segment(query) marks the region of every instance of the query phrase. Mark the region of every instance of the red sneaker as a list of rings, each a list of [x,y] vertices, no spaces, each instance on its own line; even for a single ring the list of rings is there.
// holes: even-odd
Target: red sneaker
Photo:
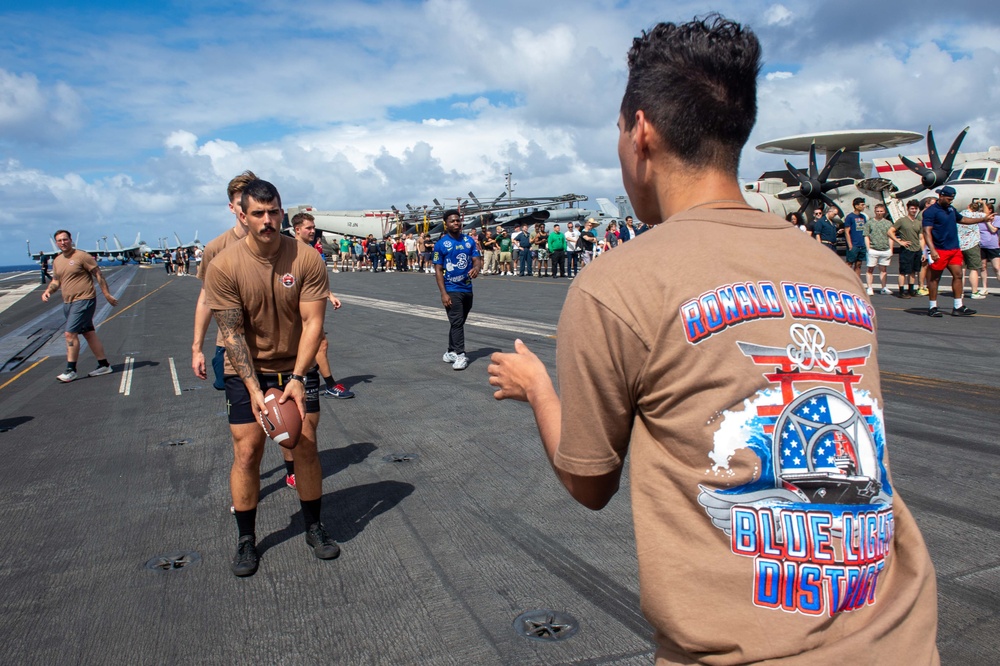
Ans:
[[[296,487],[295,474],[290,474],[286,476],[286,486],[294,490]]]

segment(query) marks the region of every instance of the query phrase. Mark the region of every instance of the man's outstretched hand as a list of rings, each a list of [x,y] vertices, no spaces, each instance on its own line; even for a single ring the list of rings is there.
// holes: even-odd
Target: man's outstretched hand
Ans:
[[[498,389],[493,393],[496,400],[511,399],[522,401],[529,401],[530,395],[548,385],[551,389],[551,381],[543,363],[527,347],[521,340],[517,339],[514,346],[515,351],[511,353],[494,352],[491,356],[491,362],[488,367],[489,383]]]

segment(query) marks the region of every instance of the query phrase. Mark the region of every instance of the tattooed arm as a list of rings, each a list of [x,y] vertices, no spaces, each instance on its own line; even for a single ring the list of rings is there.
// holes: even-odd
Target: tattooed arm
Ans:
[[[116,306],[118,302],[111,294],[107,284],[103,275],[99,268],[95,266],[91,272],[98,284],[107,301],[113,306]]]
[[[244,334],[244,319],[242,309],[212,310],[224,342],[228,359],[239,377],[243,380],[251,399],[251,404],[255,417],[259,418],[260,412],[268,413],[264,405],[263,397]]]
[[[60,281],[54,277],[50,282],[49,286],[45,289],[41,295],[42,302],[47,302],[52,294],[60,288]]]

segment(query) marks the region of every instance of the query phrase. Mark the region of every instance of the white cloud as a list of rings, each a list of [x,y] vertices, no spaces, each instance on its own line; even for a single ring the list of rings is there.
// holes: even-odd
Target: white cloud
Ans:
[[[70,86],[60,81],[48,88],[42,85],[36,76],[30,73],[19,75],[0,68],[0,139],[15,143],[49,143],[57,140],[80,126],[81,105],[79,97]]]
[[[791,24],[794,19],[794,14],[783,5],[779,4],[775,4],[767,8],[764,13],[763,18],[766,25],[776,25],[783,26]]]

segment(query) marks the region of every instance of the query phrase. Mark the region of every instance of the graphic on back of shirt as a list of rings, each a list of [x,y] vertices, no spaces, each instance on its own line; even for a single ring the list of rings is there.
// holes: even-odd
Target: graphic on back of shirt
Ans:
[[[700,486],[698,500],[713,524],[728,535],[732,554],[748,558],[753,571],[753,587],[746,592],[755,606],[818,616],[858,609],[876,602],[876,586],[893,538],[892,491],[885,466],[884,417],[875,397],[859,386],[872,351],[871,345],[842,349],[827,344],[823,326],[791,306],[796,291],[783,286],[784,310],[798,321],[790,325],[785,346],[754,342],[745,335],[735,343],[747,362],[759,367],[770,386],[744,399],[742,408],[724,412],[714,435],[714,448],[709,455],[712,473],[724,478],[729,472],[729,462],[737,452],[748,450],[758,458],[756,479],[737,487]]]

